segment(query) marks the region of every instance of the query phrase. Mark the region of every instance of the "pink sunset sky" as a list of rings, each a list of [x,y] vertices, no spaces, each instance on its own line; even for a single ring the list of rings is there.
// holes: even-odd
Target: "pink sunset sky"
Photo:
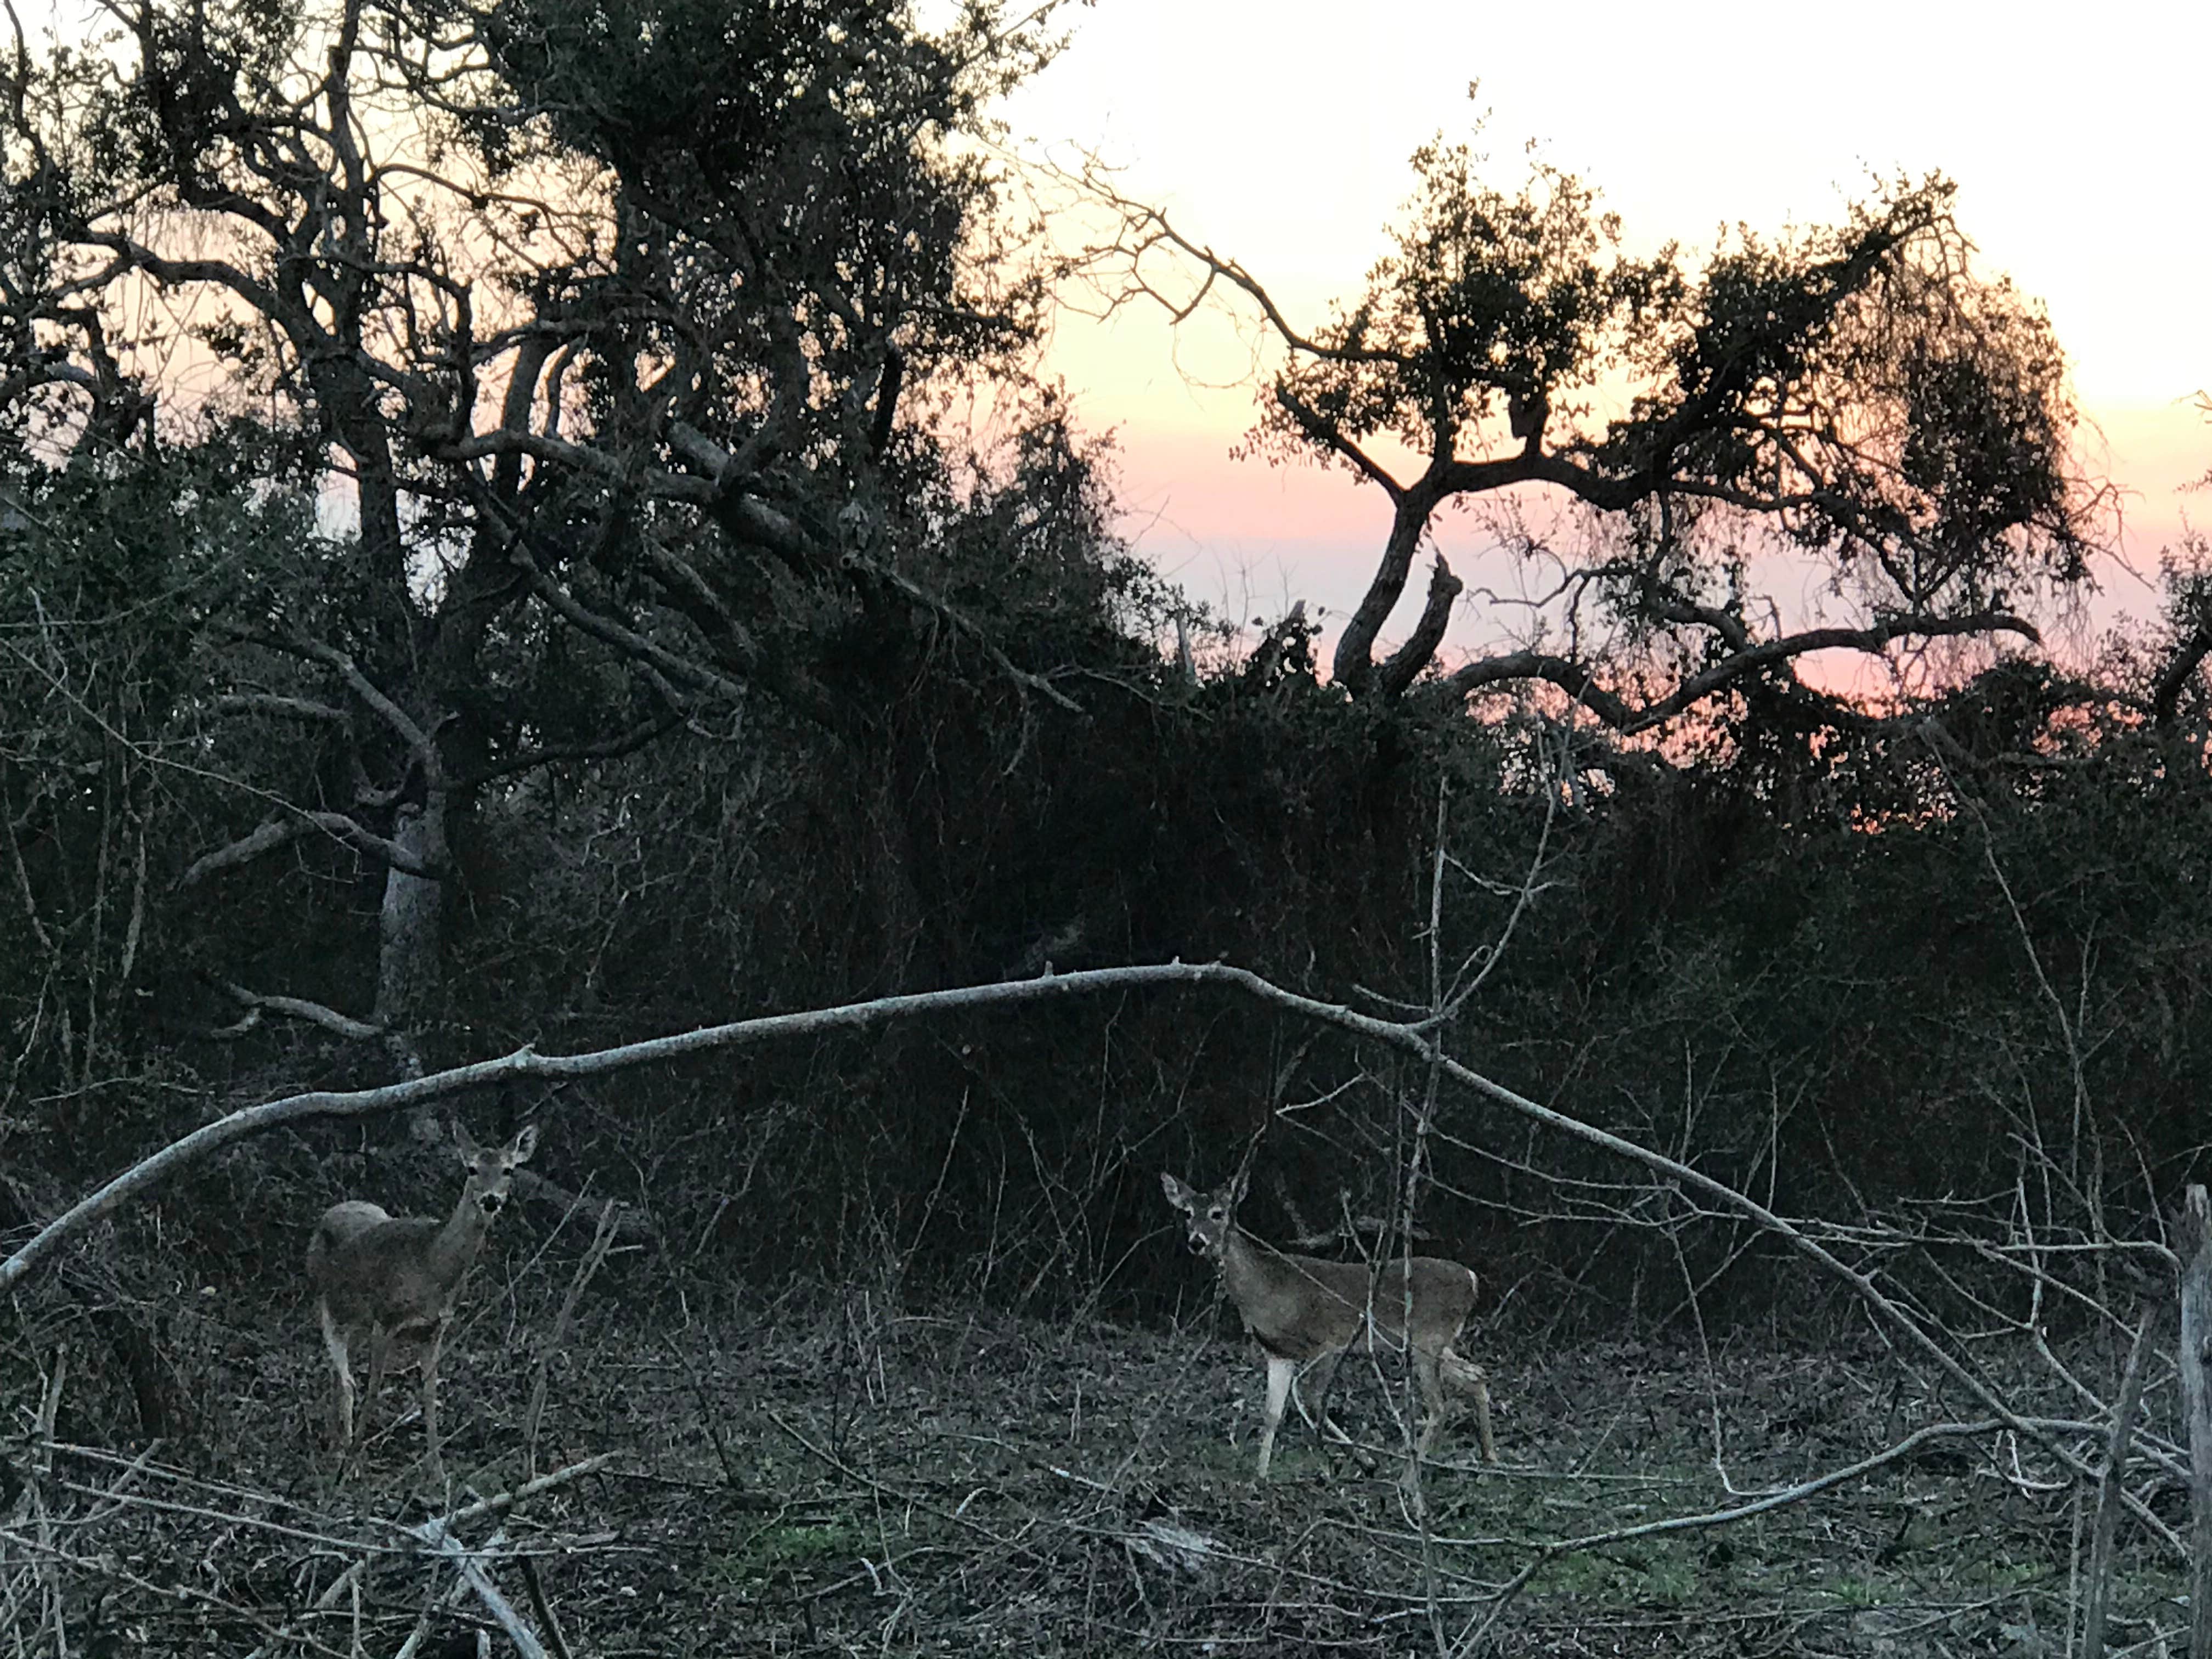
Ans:
[[[2124,490],[2124,523],[2092,611],[2100,626],[2153,607],[2159,551],[2212,509],[2186,488],[2212,467],[2212,428],[2192,399],[2212,383],[2212,313],[2200,290],[2212,257],[2212,218],[2201,210],[2199,78],[2212,53],[2212,9],[2127,0],[2040,28],[2029,15],[1958,0],[1874,0],[1849,12],[1755,3],[1589,3],[1571,9],[1412,0],[1326,8],[1254,0],[1106,0],[1071,14],[1072,45],[1006,112],[1023,151],[1070,164],[1089,151],[1116,168],[1125,193],[1166,206],[1183,232],[1236,258],[1267,283],[1295,323],[1318,323],[1330,299],[1353,295],[1413,183],[1407,157],[1440,131],[1488,154],[1490,182],[1510,191],[1525,174],[1524,144],[1596,187],[1636,249],[1677,239],[1696,255],[1738,221],[1761,233],[1832,222],[1879,177],[1942,170],[1960,185],[1958,214],[1985,275],[2004,274],[2045,305],[2072,363],[2084,467]],[[1048,356],[1086,429],[1118,434],[1126,534],[1194,596],[1248,622],[1301,599],[1329,625],[1358,601],[1388,526],[1380,496],[1338,474],[1229,458],[1255,411],[1254,337],[1218,314],[1173,330],[1162,313],[1128,310],[1104,325],[1063,316]],[[1467,520],[1446,515],[1443,546],[1468,584],[1446,647],[1463,650],[1510,635],[1522,613],[1487,604],[1478,589],[1519,586]],[[1409,626],[1424,583],[1418,576],[1395,622]]]

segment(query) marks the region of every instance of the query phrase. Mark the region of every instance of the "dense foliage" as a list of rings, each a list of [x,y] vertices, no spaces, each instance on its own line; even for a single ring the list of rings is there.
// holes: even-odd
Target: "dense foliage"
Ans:
[[[745,1014],[1086,965],[1222,957],[1331,1000],[1426,1006],[1453,981],[1452,1049],[1522,1091],[1697,1162],[1795,1212],[1838,1213],[2009,1188],[2025,1167],[2063,1170],[2083,1206],[2159,1204],[2201,1163],[2193,1108],[2212,1079],[2203,580],[2180,559],[2161,624],[2070,672],[2022,647],[1869,708],[1809,687],[1788,665],[1819,645],[2033,633],[2029,599],[2081,577],[2092,497],[2069,473],[2063,362],[2041,315],[2002,284],[1967,281],[1944,185],[1899,186],[1832,231],[1726,247],[1701,270],[1621,257],[1585,188],[1549,173],[1509,198],[1439,146],[1395,251],[1269,392],[1256,441],[1324,453],[1386,483],[1395,513],[1377,623],[1443,501],[1496,484],[1554,484],[1590,507],[1583,644],[1434,672],[1427,630],[1382,665],[1354,635],[1327,675],[1297,614],[1247,652],[1171,648],[1207,622],[1115,539],[1110,452],[1075,431],[1032,357],[1048,294],[981,146],[991,96],[1048,53],[1040,27],[974,6],[938,33],[868,5],[131,0],[114,40],[8,57],[0,247],[0,1223],[11,1226],[219,1107],[311,1083],[361,1083],[518,1046],[592,1047]],[[1387,1212],[1425,1078],[1247,1008],[1168,996],[884,1031],[464,1111],[544,1116],[546,1167],[646,1201],[673,1249],[1060,1305],[1143,1290],[1162,1165],[1209,1181],[1264,1130],[1251,1221],[1278,1236]],[[1666,1200],[1466,1101],[1441,1114],[1431,1223],[1522,1286],[1568,1281],[1663,1316],[1680,1297]],[[1836,638],[1759,635],[1745,574],[1781,544],[1823,560],[1863,607]],[[1645,388],[1617,421],[1588,413],[1592,386],[1625,364]],[[166,1222],[213,1251],[253,1243],[189,1203]],[[1384,477],[1378,436],[1423,459],[1419,480]]]

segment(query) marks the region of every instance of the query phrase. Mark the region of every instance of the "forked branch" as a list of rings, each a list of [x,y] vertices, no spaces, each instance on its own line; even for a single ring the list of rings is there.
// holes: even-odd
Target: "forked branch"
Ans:
[[[327,811],[301,811],[290,818],[266,822],[246,836],[201,856],[179,877],[176,884],[179,890],[190,888],[218,873],[246,865],[283,846],[316,832],[325,834],[366,854],[408,874],[428,879],[439,879],[443,872],[394,840],[377,835],[346,814]]]
[[[1445,678],[1450,690],[1464,696],[1493,685],[1535,680],[1556,685],[1621,735],[1632,735],[1657,726],[1760,672],[1818,651],[1843,648],[1877,655],[1897,641],[2008,633],[2039,643],[2039,632],[2032,623],[2010,612],[1987,611],[1959,617],[1914,614],[1881,617],[1866,628],[1823,627],[1746,646],[1683,681],[1664,697],[1647,704],[1633,703],[1597,684],[1598,665],[1532,650],[1503,654],[1468,663]]]

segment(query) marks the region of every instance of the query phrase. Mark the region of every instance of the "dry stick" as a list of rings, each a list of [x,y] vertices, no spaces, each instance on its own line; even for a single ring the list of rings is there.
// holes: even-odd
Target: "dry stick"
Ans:
[[[462,1578],[526,1659],[550,1659],[534,1632],[493,1583],[482,1564],[482,1553],[471,1550],[451,1534],[444,1521],[435,1520],[403,1530],[453,1560]]]
[[[2083,1659],[2103,1659],[2112,1557],[2130,1439],[2140,1399],[2152,1315],[2146,1308],[2137,1325],[2116,1403],[2103,1480],[2100,1487],[2088,1567],[2088,1580],[2081,1653]]]
[[[448,1525],[507,1510],[528,1499],[601,1470],[619,1455],[611,1451],[592,1455],[527,1481],[507,1492],[479,1499],[449,1512],[444,1519]]]
[[[394,1655],[394,1659],[415,1659],[428,1641],[436,1615],[442,1610],[453,1607],[466,1594],[469,1586],[465,1577],[458,1575],[442,1593],[426,1605],[417,1617],[410,1634]],[[503,1529],[495,1533],[487,1547],[495,1547],[504,1538]],[[477,1650],[480,1653],[487,1650],[485,1639],[479,1632]],[[356,1638],[356,1652],[361,1651]]]
[[[54,1441],[46,1450],[127,1471],[138,1469],[169,1482],[319,1518],[321,1512],[281,1495],[227,1483],[201,1480],[173,1468],[146,1462],[143,1457],[128,1459],[106,1449],[71,1442]],[[611,1450],[586,1458],[492,1497],[476,1499],[447,1515],[451,1523],[469,1520],[503,1509],[600,1470],[621,1454]],[[186,1507],[184,1510],[231,1524],[281,1528],[281,1523],[270,1522],[233,1510]],[[339,1548],[386,1548],[331,1534],[296,1530],[295,1536]],[[390,1546],[395,1554],[407,1553]]]
[[[617,1454],[609,1451],[572,1464],[489,1498],[480,1499],[451,1512],[445,1519],[449,1525],[510,1508],[526,1499],[567,1484],[601,1468],[614,1459]],[[312,1611],[319,1613],[330,1611],[351,1591],[357,1591],[362,1575],[374,1556],[365,1553],[338,1576],[318,1599]],[[248,1655],[246,1659],[265,1659],[274,1644],[265,1644]],[[366,1552],[382,1552],[386,1547],[363,1544],[351,1545]],[[276,1639],[282,1639],[292,1627],[286,1625],[276,1632]]]
[[[574,1659],[574,1650],[558,1620],[533,1554],[525,1553],[518,1559],[534,1612],[544,1628],[558,1659]]]
[[[60,1570],[51,1556],[61,1553],[55,1542],[52,1518],[48,1510],[45,1487],[52,1477],[52,1460],[50,1449],[35,1453],[34,1469],[37,1476],[32,1488],[39,1543],[45,1559],[40,1579],[45,1593],[46,1611],[42,1617],[41,1635],[50,1624],[56,1659],[66,1659],[68,1649]],[[70,1351],[67,1340],[58,1343],[36,1424],[40,1446],[49,1449],[55,1439],[55,1429]]]
[[[619,1230],[619,1216],[613,1206],[601,1209],[592,1243],[574,1275],[557,1316],[555,1328],[549,1345],[539,1356],[526,1420],[524,1471],[526,1478],[536,1478],[538,1443],[552,1359],[566,1343],[572,1329],[577,1303],[605,1259]]]
[[[702,1421],[722,1470],[726,1486],[733,1493],[742,1492],[744,1486],[722,1433],[720,1415],[716,1410],[708,1393],[704,1381],[687,1352],[680,1346],[672,1350],[685,1375],[701,1413]]]
[[[57,1345],[36,1424],[38,1449],[33,1454],[33,1471],[41,1477],[50,1475],[52,1465],[52,1449],[56,1442],[55,1427],[71,1349],[66,1339]]]
[[[2208,1379],[2208,1364],[2212,1364],[2212,1205],[2204,1185],[2194,1183],[2186,1188],[2179,1237],[2181,1260],[2179,1370],[2191,1458],[2191,1524],[2189,1556],[2190,1562],[2191,1655],[2212,1656],[2212,1379]]]

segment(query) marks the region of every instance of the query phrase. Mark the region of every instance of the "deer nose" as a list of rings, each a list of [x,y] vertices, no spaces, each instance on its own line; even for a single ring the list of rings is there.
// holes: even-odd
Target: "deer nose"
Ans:
[[[479,1195],[478,1201],[480,1208],[487,1217],[496,1215],[502,1207],[505,1201],[504,1195],[495,1192],[487,1192]]]

